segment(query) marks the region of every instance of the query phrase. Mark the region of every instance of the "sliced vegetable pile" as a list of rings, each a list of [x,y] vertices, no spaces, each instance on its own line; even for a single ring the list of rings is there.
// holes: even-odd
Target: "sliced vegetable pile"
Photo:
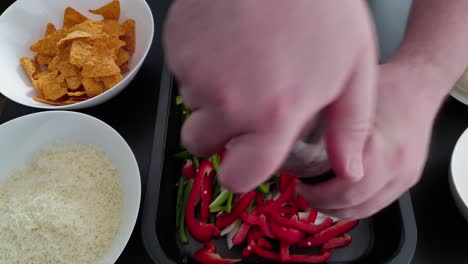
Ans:
[[[176,223],[181,243],[188,243],[187,232],[197,241],[204,244],[204,248],[197,251],[194,255],[195,260],[201,263],[237,263],[242,259],[225,259],[216,252],[216,248],[212,240],[222,237],[226,237],[228,248],[242,247],[242,258],[246,259],[253,255],[272,261],[302,263],[323,263],[331,258],[333,249],[349,245],[353,238],[347,233],[357,226],[358,221],[338,220],[322,215],[314,209],[309,207],[303,196],[294,194],[297,182],[295,176],[284,173],[276,174],[267,182],[249,192],[241,194],[234,194],[222,188],[215,179],[219,166],[225,153],[215,155],[205,160],[193,156],[185,150],[175,155],[185,161],[178,184]],[[289,251],[294,247],[299,248],[319,248],[318,253],[313,255],[293,254]],[[179,97],[177,103],[182,106],[182,113],[186,119],[190,113]]]

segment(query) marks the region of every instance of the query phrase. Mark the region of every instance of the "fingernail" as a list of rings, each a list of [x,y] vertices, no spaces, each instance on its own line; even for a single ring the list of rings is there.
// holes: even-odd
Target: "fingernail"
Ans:
[[[349,178],[355,181],[359,181],[363,176],[364,172],[363,173],[363,168],[362,159],[358,157],[354,157],[350,159],[347,165],[347,173]]]

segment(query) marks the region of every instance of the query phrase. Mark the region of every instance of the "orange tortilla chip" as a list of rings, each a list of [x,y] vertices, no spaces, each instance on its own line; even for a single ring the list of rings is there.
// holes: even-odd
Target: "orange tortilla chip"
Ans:
[[[49,82],[53,80],[56,80],[58,76],[58,71],[49,71],[47,70],[40,73],[36,74],[35,79],[33,82],[34,86],[39,90],[42,91],[44,87],[44,83]]]
[[[92,57],[94,53],[94,49],[90,42],[86,40],[78,40],[73,42],[71,49],[70,56],[70,63],[71,63],[80,67],[84,67],[82,66]]]
[[[20,59],[20,62],[23,68],[27,74],[31,79],[35,79],[33,77],[35,73],[39,71],[39,68],[35,60],[31,59],[33,58],[27,58],[25,57]]]
[[[77,39],[90,38],[91,36],[91,34],[87,32],[81,31],[74,31],[70,33],[66,36],[66,37],[60,40],[57,44],[57,46],[61,46],[67,41],[75,40]]]
[[[71,97],[79,97],[85,95],[87,95],[87,92],[85,91],[78,91],[76,92],[68,92],[67,95]]]
[[[129,61],[135,52],[136,38],[135,20],[129,19],[120,24],[119,20],[121,13],[121,8],[119,0],[112,0],[107,4],[95,10],[88,10],[94,14],[101,15],[104,20],[98,21],[89,19],[72,7],[67,7],[64,12],[62,29],[57,29],[53,23],[48,23],[45,29],[44,37],[29,47],[35,54],[34,58],[24,58],[20,59],[21,66],[30,78],[34,87],[40,92],[33,100],[52,105],[63,105],[77,103],[98,95],[116,86],[123,78],[122,74],[129,71]]]
[[[106,90],[107,90],[113,87],[120,82],[123,78],[124,77],[120,74],[117,74],[117,75],[102,77],[101,78],[102,81]]]
[[[54,57],[45,55],[39,54],[38,53],[35,57],[36,62],[40,65],[42,66],[46,66],[47,65],[54,59],[52,58]]]
[[[108,76],[115,75],[120,73],[120,69],[117,65],[114,60],[111,56],[97,56],[91,60],[86,62],[81,73],[83,77],[93,78],[98,77]]]
[[[104,20],[103,22],[102,20],[103,26],[103,28],[104,32],[112,36],[117,36],[119,37],[124,35],[125,33],[125,28],[124,28],[119,24],[117,20]]]
[[[82,84],[81,77],[77,76],[73,76],[65,79],[66,84],[68,88],[68,89],[73,91],[78,89],[80,88]]]
[[[57,30],[54,24],[50,23],[48,23],[46,28],[45,35],[46,36],[47,36],[57,31]]]
[[[65,60],[60,62],[59,63],[57,67],[61,75],[65,78],[71,77],[78,76],[80,72],[80,69],[76,66]]]
[[[55,56],[57,53],[57,43],[63,38],[67,35],[65,31],[60,30],[52,33],[37,42],[30,47],[31,51],[36,52],[40,54],[51,56]]]
[[[119,67],[120,66],[129,61],[130,57],[130,55],[128,51],[124,49],[120,48],[117,54],[116,63]]]
[[[85,87],[85,90],[88,97],[94,97],[104,92],[104,87],[102,83],[93,78],[84,78],[82,82],[84,87]]]
[[[122,36],[122,40],[126,42],[127,43],[126,47],[132,56],[135,52],[136,38],[135,20],[131,19],[127,19],[122,25],[122,26],[125,30],[125,34],[126,35]]]
[[[106,20],[119,20],[120,16],[120,2],[115,0],[97,9],[93,10],[89,10],[89,12],[93,14],[100,15]]]
[[[71,32],[76,31],[81,31],[89,33],[93,37],[97,37],[103,34],[104,34],[104,28],[103,23],[102,23],[98,21],[88,20],[84,22],[74,26],[70,29]]]
[[[33,97],[33,99],[38,102],[40,102],[46,104],[58,106],[64,105],[63,104],[57,101],[49,100],[44,98],[42,94],[37,95],[34,99]]]
[[[49,80],[45,80],[42,84],[42,91],[45,99],[53,100],[57,100],[66,95],[67,93],[67,89],[64,82],[60,82],[55,79],[51,79]]]
[[[82,23],[86,21],[87,19],[86,17],[79,12],[74,9],[70,7],[67,7],[65,10],[64,15],[63,28],[69,28]]]
[[[33,76],[35,80],[38,80],[49,74],[51,72],[48,70],[43,70],[45,71],[38,72]]]

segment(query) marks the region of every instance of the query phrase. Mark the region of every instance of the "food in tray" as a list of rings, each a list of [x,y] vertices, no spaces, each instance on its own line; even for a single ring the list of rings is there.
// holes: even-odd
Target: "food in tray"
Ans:
[[[178,232],[178,236],[181,243],[188,243],[188,233],[193,239],[205,245],[194,254],[195,260],[201,263],[237,263],[242,259],[225,259],[216,251],[216,246],[212,241],[225,236],[228,248],[238,247],[242,249],[241,258],[245,259],[254,256],[270,261],[304,263],[323,263],[330,259],[334,249],[347,246],[353,241],[349,232],[358,225],[358,221],[332,218],[324,215],[309,206],[302,195],[295,195],[296,177],[285,173],[279,173],[275,175],[267,182],[259,186],[255,190],[242,194],[234,194],[222,188],[216,180],[216,175],[225,153],[217,154],[205,160],[195,157],[184,149],[175,156],[185,161],[178,183],[176,224]],[[181,106],[182,112],[185,120],[191,112],[183,103],[181,98],[177,96],[177,104]],[[296,252],[302,248],[309,249],[303,254]]]
[[[104,17],[99,21],[89,19],[71,7],[65,9],[62,29],[57,30],[54,24],[48,23],[45,30],[45,36],[30,47],[31,51],[36,53],[34,58],[24,57],[20,59],[20,63],[27,74],[38,93],[34,100],[40,102],[52,105],[65,105],[77,103],[96,96],[112,88],[123,79],[123,74],[129,70],[128,63],[135,51],[135,20],[131,19],[119,23],[121,9],[119,0],[115,0],[96,10],[89,10],[89,12]]]
[[[123,196],[120,178],[112,161],[101,151],[89,146],[81,145],[63,145],[50,146],[37,152],[31,164],[18,170],[4,182],[0,183],[0,263],[61,263],[66,264],[99,263],[115,239],[120,224]]]

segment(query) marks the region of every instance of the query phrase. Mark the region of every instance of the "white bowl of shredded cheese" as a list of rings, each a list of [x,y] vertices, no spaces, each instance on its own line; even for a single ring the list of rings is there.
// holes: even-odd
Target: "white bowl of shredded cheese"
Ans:
[[[112,128],[96,118],[80,113],[60,111],[49,111],[23,116],[0,126],[0,263],[87,263],[106,264],[115,263],[128,242],[136,222],[140,204],[141,188],[139,170],[136,160],[130,148],[123,138]]]

